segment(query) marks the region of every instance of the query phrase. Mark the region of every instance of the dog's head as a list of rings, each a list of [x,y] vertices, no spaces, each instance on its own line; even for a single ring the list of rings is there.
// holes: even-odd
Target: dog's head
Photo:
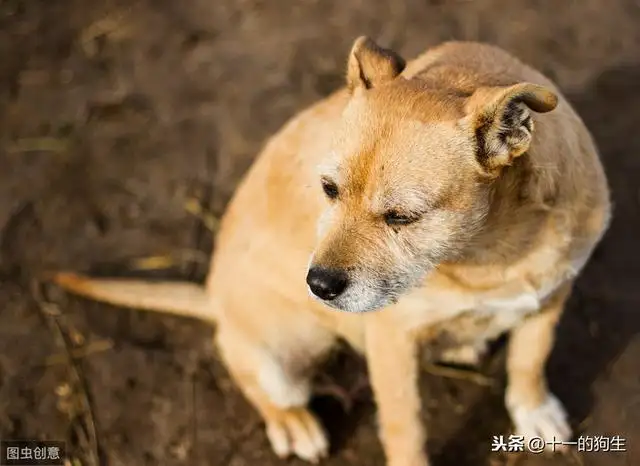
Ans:
[[[426,81],[401,77],[406,62],[395,53],[380,47],[368,38],[362,37],[355,42],[348,61],[347,82],[350,98],[342,115],[330,153],[320,168],[317,181],[327,200],[326,210],[318,221],[318,244],[310,260],[307,281],[311,293],[332,307],[351,312],[364,312],[378,309],[392,303],[404,293],[421,282],[439,262],[456,258],[482,226],[492,203],[492,184],[503,168],[529,149],[533,128],[530,111],[547,112],[556,107],[557,96],[542,86],[525,83],[504,87],[482,87],[456,92],[429,85]]]

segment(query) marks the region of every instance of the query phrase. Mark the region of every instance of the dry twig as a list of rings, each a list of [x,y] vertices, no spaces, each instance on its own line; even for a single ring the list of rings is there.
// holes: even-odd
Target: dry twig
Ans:
[[[41,283],[34,280],[31,287],[34,300],[41,315],[55,335],[56,342],[64,352],[73,384],[79,392],[83,418],[81,428],[77,429],[78,437],[84,440],[88,445],[88,458],[91,466],[99,466],[99,447],[95,417],[87,386],[80,367],[74,355],[75,348],[66,325],[63,312],[56,304],[46,300],[43,296],[41,290]]]
[[[433,375],[450,378],[469,381],[484,386],[492,386],[496,383],[494,380],[484,375],[474,371],[440,366],[433,364],[428,364],[423,367],[425,371]]]
[[[75,359],[79,359],[95,353],[106,351],[113,348],[113,342],[106,340],[97,340],[99,341],[92,342],[80,348],[74,348],[68,352],[53,355],[47,358],[46,365],[52,365],[63,364],[67,362],[69,356]]]
[[[204,209],[199,199],[195,198],[189,198],[185,204],[185,209],[190,213],[200,219],[207,228],[214,234],[218,231],[219,227],[219,218]]]

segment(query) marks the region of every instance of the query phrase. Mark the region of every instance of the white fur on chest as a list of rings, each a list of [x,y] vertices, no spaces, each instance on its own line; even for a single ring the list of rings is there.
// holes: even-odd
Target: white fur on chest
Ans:
[[[541,296],[530,286],[520,283],[513,283],[500,288],[473,294],[468,293],[462,294],[452,290],[446,290],[425,288],[403,300],[398,311],[403,313],[409,331],[427,329],[434,327],[444,330],[452,335],[460,334],[463,339],[475,339],[479,342],[495,338],[510,330],[529,315],[537,312],[546,296]]]
[[[454,289],[444,289],[430,283],[409,293],[403,297],[393,306],[384,311],[392,313],[399,330],[407,333],[425,335],[427,340],[432,336],[445,333],[450,336],[449,340],[455,344],[469,346],[481,351],[488,341],[493,340],[510,331],[526,318],[540,310],[545,302],[568,277],[556,277],[543,283],[542,289],[537,290],[523,280],[508,282],[500,287],[476,293],[460,292]],[[354,316],[357,320],[344,322],[345,326],[338,332],[359,351],[364,351],[364,329],[362,316]]]
[[[438,293],[439,297],[428,305],[429,311],[421,314],[428,319],[420,327],[426,331],[427,338],[423,342],[428,346],[430,358],[444,361],[475,364],[486,350],[487,344],[513,329],[529,315],[538,311],[542,307],[537,295],[529,289],[523,288],[518,290],[514,289],[500,290],[469,296],[446,296],[446,293]],[[432,306],[435,301],[449,306],[438,309]]]
[[[480,316],[492,316],[491,323],[486,332],[493,334],[497,332],[500,333],[511,329],[519,322],[528,315],[537,311],[540,309],[540,302],[536,294],[526,292],[521,294],[502,298],[484,300],[480,299],[476,308],[470,312],[474,312]]]

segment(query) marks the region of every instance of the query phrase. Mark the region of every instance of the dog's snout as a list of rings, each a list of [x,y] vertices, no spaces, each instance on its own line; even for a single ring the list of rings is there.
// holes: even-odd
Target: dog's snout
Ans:
[[[315,266],[309,269],[306,280],[309,287],[313,294],[324,300],[332,300],[344,292],[348,285],[348,277],[346,273],[341,270],[324,268]]]

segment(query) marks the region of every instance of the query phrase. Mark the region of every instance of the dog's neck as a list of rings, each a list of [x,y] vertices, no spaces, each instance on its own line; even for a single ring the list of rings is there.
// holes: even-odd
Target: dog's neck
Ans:
[[[534,247],[538,236],[547,222],[555,200],[556,193],[555,184],[535,169],[530,154],[524,154],[512,166],[507,167],[491,188],[491,206],[483,226],[453,263],[461,265],[508,265],[522,259],[528,249]]]

